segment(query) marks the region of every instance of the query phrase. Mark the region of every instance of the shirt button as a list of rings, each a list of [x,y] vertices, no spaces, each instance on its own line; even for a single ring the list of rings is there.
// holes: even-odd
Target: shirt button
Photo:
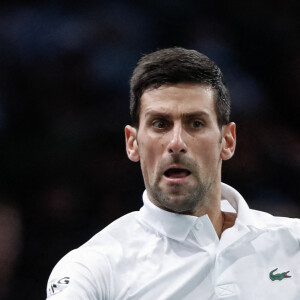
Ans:
[[[201,222],[197,222],[194,226],[196,230],[200,230],[202,228],[203,224]]]

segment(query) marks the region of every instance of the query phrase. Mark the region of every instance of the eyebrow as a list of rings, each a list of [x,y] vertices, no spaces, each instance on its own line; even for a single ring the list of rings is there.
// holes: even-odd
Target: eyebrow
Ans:
[[[197,111],[193,112],[183,114],[181,115],[185,118],[202,117],[209,117],[209,114],[207,112],[203,111]]]
[[[184,113],[180,115],[184,118],[202,117],[209,117],[209,115],[207,112],[203,111],[193,111],[195,112]],[[170,114],[161,112],[162,111],[150,110],[145,113],[145,117],[151,116],[154,117],[169,118],[170,116]]]
[[[166,113],[164,113],[160,111],[149,110],[149,112],[148,110],[145,114],[145,117],[149,117],[147,116],[155,117],[153,116],[157,117],[166,118],[170,116],[170,114]]]

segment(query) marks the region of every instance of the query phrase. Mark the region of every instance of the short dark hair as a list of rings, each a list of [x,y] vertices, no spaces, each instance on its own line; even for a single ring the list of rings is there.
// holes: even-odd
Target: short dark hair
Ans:
[[[139,61],[134,71],[130,81],[130,113],[132,120],[132,125],[138,128],[139,124],[140,104],[143,93],[149,88],[157,88],[165,84],[170,84],[187,83],[198,84],[211,87],[215,92],[215,108],[218,124],[221,127],[229,122],[230,114],[230,96],[224,81],[222,72],[216,64],[205,55],[194,50],[189,50],[179,47],[173,47],[159,50],[143,56]]]

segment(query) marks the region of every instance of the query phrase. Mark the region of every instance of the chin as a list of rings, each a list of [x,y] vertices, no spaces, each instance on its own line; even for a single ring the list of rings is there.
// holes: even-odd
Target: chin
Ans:
[[[172,199],[169,198],[167,202],[165,203],[161,203],[169,210],[177,213],[181,213],[193,211],[195,207],[195,204],[193,203],[189,203],[190,201],[186,200],[184,196],[179,196],[181,197],[175,197]]]
[[[159,206],[164,209],[170,211],[180,213],[193,211],[198,204],[201,198],[198,193],[191,193],[188,189],[184,188],[180,185],[175,185],[171,187],[161,187],[149,186],[149,190],[152,197]]]

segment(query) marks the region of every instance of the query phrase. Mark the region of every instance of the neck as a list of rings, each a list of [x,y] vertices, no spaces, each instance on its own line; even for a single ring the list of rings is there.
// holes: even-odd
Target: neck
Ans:
[[[218,183],[215,182],[206,196],[206,201],[204,201],[203,205],[197,209],[195,211],[195,216],[199,217],[206,214],[208,215],[210,219],[219,238],[220,238],[223,231],[224,224],[225,218],[224,214],[221,211],[221,181],[218,181]]]
[[[216,204],[212,206],[212,205],[210,206],[206,213],[209,217],[219,238],[220,238],[223,231],[225,217],[223,212],[221,211],[220,204],[220,199]]]

